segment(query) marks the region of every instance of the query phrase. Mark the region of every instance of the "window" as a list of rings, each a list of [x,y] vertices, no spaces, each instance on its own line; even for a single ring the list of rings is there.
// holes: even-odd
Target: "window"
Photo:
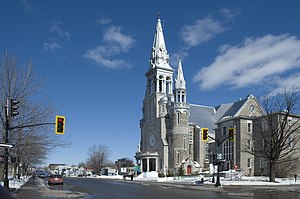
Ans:
[[[186,150],[186,137],[184,135],[183,140],[183,149]]]
[[[189,133],[189,144],[193,144],[193,132],[191,130]]]
[[[171,94],[172,90],[171,87],[172,83],[171,85],[171,81],[170,77],[167,77],[166,80],[166,92],[167,94]]]
[[[264,131],[264,132],[268,130],[268,122],[266,121],[262,121],[262,131]]]
[[[290,128],[292,125],[292,118],[289,117],[287,123],[288,121],[288,127]]]
[[[180,124],[180,113],[177,113],[177,124]]]
[[[265,158],[260,157],[259,162],[259,167],[261,168],[265,168],[266,167],[266,163],[267,163],[265,159]]]
[[[228,140],[224,142],[223,145],[223,157],[226,161],[233,160],[233,142],[228,142]]]
[[[222,134],[224,135],[228,134],[226,132],[226,126],[224,126],[223,129]]]
[[[247,148],[250,149],[251,149],[251,140],[247,140]]]
[[[159,81],[159,92],[162,92],[162,85],[163,83],[161,79]]]
[[[248,133],[252,133],[252,121],[248,121],[247,124],[247,131]]]
[[[177,153],[177,164],[181,163],[180,162],[180,156],[179,151],[175,152]]]
[[[248,168],[251,168],[252,162],[251,158],[248,158],[247,164]]]

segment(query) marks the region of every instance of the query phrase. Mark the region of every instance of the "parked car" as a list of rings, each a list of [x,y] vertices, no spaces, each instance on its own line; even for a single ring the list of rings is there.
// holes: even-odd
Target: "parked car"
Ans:
[[[48,180],[48,185],[63,185],[63,179],[61,175],[53,174],[55,175],[50,175],[49,179]]]

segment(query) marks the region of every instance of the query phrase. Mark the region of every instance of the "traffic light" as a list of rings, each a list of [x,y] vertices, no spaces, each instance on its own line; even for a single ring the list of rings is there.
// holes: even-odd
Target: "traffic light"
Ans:
[[[58,134],[64,134],[65,126],[65,118],[64,116],[60,116],[56,115],[55,129],[55,133]]]
[[[228,139],[230,142],[234,142],[234,128],[229,128],[228,133]]]
[[[207,142],[209,137],[208,132],[208,128],[202,128],[202,141],[203,141]]]
[[[20,107],[16,105],[20,103],[19,102],[18,100],[11,99],[10,102],[10,116],[13,117],[14,117],[20,113],[17,111],[19,108]]]

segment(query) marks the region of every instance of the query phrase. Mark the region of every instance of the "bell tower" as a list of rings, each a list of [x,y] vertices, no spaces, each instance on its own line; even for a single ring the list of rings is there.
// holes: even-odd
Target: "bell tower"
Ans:
[[[141,141],[140,152],[137,159],[140,159],[141,163],[141,172],[152,171],[161,171],[168,166],[168,145],[166,137],[166,116],[168,112],[168,102],[173,99],[173,69],[169,63],[169,55],[166,47],[161,20],[158,16],[154,38],[149,61],[149,68],[145,74],[146,78],[146,90],[143,105],[143,117],[140,121],[141,135]]]

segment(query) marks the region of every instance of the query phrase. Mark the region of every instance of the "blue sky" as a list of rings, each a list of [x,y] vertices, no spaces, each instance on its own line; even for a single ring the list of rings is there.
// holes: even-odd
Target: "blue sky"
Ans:
[[[297,0],[283,1],[269,0],[221,1],[214,0],[206,1],[191,0],[183,1],[135,0],[131,1],[115,0],[90,1],[52,0],[45,1],[15,0],[1,0],[0,13],[0,51],[15,55],[19,58],[19,63],[26,63],[32,58],[34,68],[47,82],[45,92],[59,110],[58,114],[65,115],[67,119],[65,136],[73,143],[70,147],[57,150],[50,154],[46,163],[57,163],[76,164],[86,160],[88,148],[95,144],[105,144],[111,148],[111,161],[124,157],[133,158],[140,140],[139,121],[142,117],[142,105],[146,83],[145,73],[149,66],[149,60],[157,19],[159,12],[163,24],[166,46],[171,58],[171,66],[176,70],[178,57],[181,57],[188,92],[187,99],[189,103],[215,106],[221,103],[233,102],[251,93],[257,96],[279,90],[285,86],[293,85],[300,86],[300,30],[299,26],[300,14],[300,4]]]

